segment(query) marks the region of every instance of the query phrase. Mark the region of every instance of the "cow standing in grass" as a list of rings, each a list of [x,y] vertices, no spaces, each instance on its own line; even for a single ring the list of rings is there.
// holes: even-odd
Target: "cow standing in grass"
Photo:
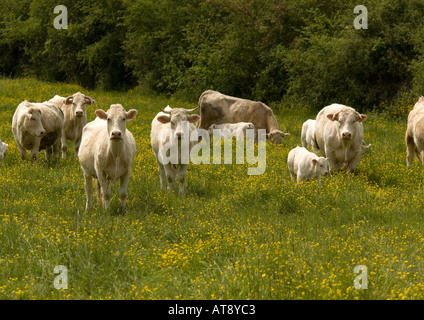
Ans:
[[[62,158],[66,158],[66,154],[68,147],[67,140],[71,140],[74,145],[74,156],[78,158],[78,153],[81,142],[82,135],[82,131],[87,122],[86,105],[94,105],[95,101],[90,97],[79,92],[78,92],[73,95],[65,98],[57,95],[53,98],[50,101],[56,104],[63,111],[64,115],[63,130],[61,139],[62,151]]]
[[[407,148],[407,167],[409,168],[415,156],[415,154],[423,166],[424,164],[424,105],[424,97],[420,97],[418,101],[414,106],[413,110],[411,110],[408,116],[407,124],[407,128],[405,136],[405,141]]]
[[[46,157],[49,161],[53,154],[59,157],[60,145],[60,138],[62,134],[63,122],[64,117],[62,112],[55,104],[50,102],[37,103],[33,103],[26,101],[22,101],[18,106],[13,116],[12,123],[12,131],[18,148],[21,154],[22,161],[27,159],[26,150],[31,150],[31,158],[35,164],[38,159],[38,152],[46,148]]]
[[[151,145],[158,165],[161,187],[173,191],[176,179],[179,184],[179,194],[184,195],[184,186],[186,171],[188,167],[190,152],[192,148],[197,142],[190,141],[190,135],[192,131],[196,129],[194,124],[200,120],[200,116],[196,114],[189,115],[196,109],[190,109],[176,108],[172,109],[168,106],[163,112],[158,113],[152,121],[151,130]],[[176,151],[175,157],[169,153]],[[166,158],[168,157],[173,158],[172,160]],[[187,148],[182,147],[187,144]],[[168,145],[169,149],[165,150]]]
[[[246,122],[250,122],[254,125],[255,129],[266,129],[266,138],[270,141],[276,144],[281,144],[284,139],[290,134],[281,131],[276,118],[272,110],[265,103],[224,95],[217,91],[207,90],[200,95],[199,102],[199,113],[201,117],[201,121],[198,127],[207,130],[213,124],[229,123]]]
[[[359,113],[352,108],[341,104],[333,104],[323,108],[318,114],[316,119],[315,132],[316,142],[319,149],[323,156],[327,158],[330,166],[330,170],[338,170],[345,165],[347,172],[353,172],[363,152],[363,123],[367,118],[367,116]]]
[[[299,183],[305,180],[312,180],[317,179],[319,185],[321,185],[320,178],[329,174],[328,166],[328,162],[326,158],[322,157],[318,157],[316,154],[309,151],[306,148],[298,146],[290,151],[288,155],[288,160],[287,160],[289,171],[291,178]]]
[[[127,122],[135,118],[137,111],[131,108],[127,113],[121,104],[113,104],[107,112],[99,109],[95,111],[97,118],[84,127],[81,143],[78,155],[85,178],[85,188],[87,199],[86,206],[86,210],[90,209],[92,194],[92,178],[97,179],[97,188],[105,209],[109,208],[111,196],[110,182],[114,182],[120,179],[119,195],[121,202],[121,210],[124,211],[126,206],[127,189],[131,171],[132,164],[134,160],[136,152],[136,144],[133,136],[130,131],[126,129]]]

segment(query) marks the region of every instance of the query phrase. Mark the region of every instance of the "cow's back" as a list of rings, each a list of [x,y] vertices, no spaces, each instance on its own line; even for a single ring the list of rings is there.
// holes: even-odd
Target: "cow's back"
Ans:
[[[98,118],[95,119],[95,120],[89,123],[83,128],[83,132],[80,146],[78,154],[79,159],[84,171],[90,173],[90,175],[95,176],[96,174],[94,165],[95,159],[95,155],[107,146],[107,139],[108,141],[106,122]]]
[[[268,133],[271,127],[278,129],[275,117],[271,109],[261,102],[229,96],[215,91],[208,90],[202,94],[199,100],[199,112],[201,119],[200,128],[207,129],[213,124],[247,122],[252,122],[256,129],[266,129]]]

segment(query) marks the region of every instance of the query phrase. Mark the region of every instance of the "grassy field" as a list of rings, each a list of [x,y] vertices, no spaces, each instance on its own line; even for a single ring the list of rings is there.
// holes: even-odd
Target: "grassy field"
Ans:
[[[0,166],[0,299],[424,299],[424,272],[423,169],[416,159],[410,169],[406,169],[404,135],[407,118],[399,120],[375,113],[367,113],[369,119],[364,123],[366,143],[372,143],[372,149],[362,157],[353,175],[342,172],[322,179],[322,188],[312,181],[296,185],[290,180],[287,164],[287,156],[290,149],[300,144],[301,125],[306,119],[315,117],[314,112],[281,106],[276,114],[281,127],[291,134],[281,146],[267,143],[267,165],[264,175],[247,176],[247,165],[190,165],[187,173],[186,196],[161,191],[156,163],[150,147],[150,123],[156,113],[164,106],[192,108],[196,105],[162,97],[147,96],[137,91],[121,92],[88,91],[75,85],[42,83],[32,79],[4,80],[0,81],[0,139],[9,144],[8,154]],[[107,109],[111,103],[121,103],[126,109],[135,108],[140,112],[127,127],[137,140],[137,153],[128,190],[127,212],[125,216],[117,214],[119,203],[116,184],[112,189],[113,194],[111,210],[106,213],[96,202],[93,209],[85,213],[85,196],[82,170],[70,147],[68,158],[48,166],[42,151],[38,165],[21,161],[11,130],[11,121],[15,108],[22,100],[37,101],[48,100],[56,94],[67,96],[79,91],[88,94],[96,100],[96,106],[86,108],[89,121],[93,120],[95,108]],[[368,271],[368,289],[357,290],[354,286],[356,265],[365,265]],[[57,275],[53,270],[58,264],[68,268],[68,289],[55,289],[53,283]]]

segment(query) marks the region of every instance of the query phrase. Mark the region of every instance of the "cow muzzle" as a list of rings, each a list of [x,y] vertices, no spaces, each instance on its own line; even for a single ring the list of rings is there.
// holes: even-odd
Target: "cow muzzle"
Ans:
[[[78,110],[75,112],[75,116],[78,117],[82,117],[83,115],[83,111],[82,110]]]
[[[343,132],[342,134],[342,138],[345,139],[352,139],[352,134],[349,132]]]
[[[116,131],[112,131],[110,136],[110,140],[121,140],[122,138],[122,132],[120,131],[114,130]]]

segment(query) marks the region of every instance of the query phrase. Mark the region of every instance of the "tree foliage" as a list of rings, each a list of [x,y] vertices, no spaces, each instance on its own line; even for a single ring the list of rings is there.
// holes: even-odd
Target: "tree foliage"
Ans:
[[[318,108],[333,102],[348,104],[363,110],[405,98],[415,100],[424,91],[424,47],[422,39],[424,34],[424,0],[365,0],[360,3],[368,8],[368,29],[355,29],[353,23],[358,14],[353,11],[357,3],[351,0],[301,0],[141,0],[61,1],[68,9],[68,29],[57,30],[53,27],[55,0],[20,0],[14,1],[0,0],[0,74],[13,77],[35,76],[45,80],[75,82],[90,88],[123,89],[137,85],[166,94],[180,93],[193,100],[207,89],[215,89],[227,94],[269,102],[285,100],[295,104],[305,104]]]

